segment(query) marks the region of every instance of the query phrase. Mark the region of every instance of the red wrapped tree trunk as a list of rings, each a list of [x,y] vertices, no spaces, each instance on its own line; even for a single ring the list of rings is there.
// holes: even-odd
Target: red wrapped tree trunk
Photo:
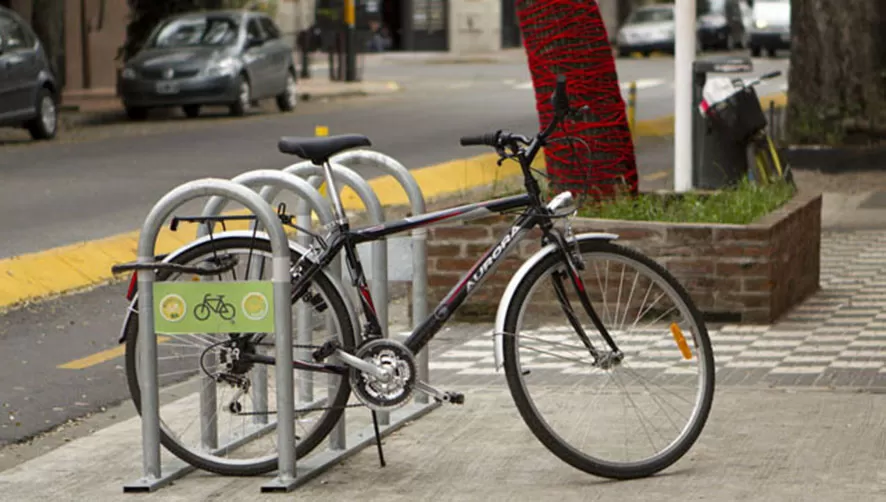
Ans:
[[[545,149],[547,170],[555,189],[569,189],[576,193],[605,198],[618,191],[637,192],[638,182],[633,145],[616,71],[614,58],[608,35],[595,0],[516,0],[520,27],[535,90],[540,126],[550,122],[553,112],[550,98],[557,74],[567,75],[570,104],[575,107],[587,105],[591,110],[585,119],[565,123],[552,135]]]

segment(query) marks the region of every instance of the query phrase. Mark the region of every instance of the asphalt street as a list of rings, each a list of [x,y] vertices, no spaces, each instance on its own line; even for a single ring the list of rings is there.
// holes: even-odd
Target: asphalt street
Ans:
[[[186,181],[207,176],[229,178],[247,171],[264,168],[279,169],[298,160],[278,152],[276,145],[280,135],[313,135],[315,125],[328,125],[331,134],[362,133],[371,137],[373,148],[393,156],[411,169],[484,152],[481,148],[463,148],[458,145],[459,136],[504,128],[531,133],[539,128],[527,66],[519,61],[496,64],[384,64],[368,67],[363,78],[400,81],[406,90],[396,94],[328,102],[304,102],[295,113],[282,115],[271,112],[242,120],[201,119],[192,127],[178,127],[173,120],[169,130],[155,127],[143,134],[132,124],[101,126],[96,139],[52,144],[0,145],[0,209],[1,258],[138,229],[151,206],[167,191]],[[673,60],[664,58],[645,60],[618,60],[619,79],[623,82],[638,81],[638,120],[673,114]],[[788,60],[755,60],[756,73],[785,68]],[[759,93],[777,92],[785,79],[769,82]],[[378,173],[363,172],[369,179]]]
[[[530,133],[538,127],[526,65],[511,62],[502,64],[443,65],[391,64],[367,68],[365,78],[398,80],[406,89],[398,94],[324,103],[303,103],[296,113],[285,115],[270,114],[234,121],[209,119],[195,127],[146,134],[128,133],[69,143],[0,147],[0,213],[6,217],[0,223],[0,258],[105,236],[138,228],[152,205],[168,190],[181,183],[203,176],[229,177],[257,168],[280,168],[297,160],[277,153],[276,142],[281,135],[311,135],[316,124],[328,125],[332,133],[367,133],[378,150],[392,155],[411,168],[484,153],[482,149],[468,149],[458,146],[459,136],[504,128]],[[123,285],[116,284],[34,305],[0,316],[0,407],[0,445],[18,441],[128,398],[121,357],[81,370],[58,369],[57,365],[115,347],[126,305]],[[620,78],[661,82],[640,91],[638,118],[650,118],[672,113],[672,59],[619,60]],[[786,66],[786,60],[759,60],[755,72]],[[662,167],[661,159],[655,164],[641,163],[641,173]],[[778,82],[770,85],[770,92],[778,91]]]

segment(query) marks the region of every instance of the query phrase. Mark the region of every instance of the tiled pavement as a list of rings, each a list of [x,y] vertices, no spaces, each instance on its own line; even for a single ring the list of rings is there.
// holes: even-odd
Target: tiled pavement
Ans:
[[[824,387],[886,387],[886,231],[824,233],[822,239],[820,291],[770,326],[742,326],[736,325],[708,326],[714,348],[718,383],[728,385],[790,385]],[[432,344],[431,380],[452,385],[503,382],[503,375],[494,371],[491,324],[453,326],[440,334]],[[548,368],[565,375],[575,371],[575,364],[562,363]],[[644,360],[656,365],[654,354]]]

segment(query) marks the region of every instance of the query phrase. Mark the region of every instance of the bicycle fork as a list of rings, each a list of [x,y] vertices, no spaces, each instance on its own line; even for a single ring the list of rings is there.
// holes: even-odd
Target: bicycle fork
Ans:
[[[551,278],[552,284],[556,295],[565,316],[586,348],[594,359],[593,365],[606,370],[623,359],[623,354],[619,349],[590,302],[584,282],[579,273],[584,267],[581,257],[577,252],[573,253],[568,242],[560,232],[554,229],[548,233],[548,238],[554,240],[558,247],[562,257],[567,266],[567,272],[555,271]],[[608,353],[601,353],[590,340],[568,298],[564,281],[567,274],[584,310],[594,326],[612,351]]]

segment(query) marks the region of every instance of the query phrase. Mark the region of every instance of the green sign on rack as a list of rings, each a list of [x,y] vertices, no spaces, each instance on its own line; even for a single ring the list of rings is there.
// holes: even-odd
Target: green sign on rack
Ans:
[[[269,281],[205,282],[170,282],[154,282],[154,313],[155,333],[162,334],[220,333],[271,333],[275,331],[275,324],[273,294],[273,283]]]

